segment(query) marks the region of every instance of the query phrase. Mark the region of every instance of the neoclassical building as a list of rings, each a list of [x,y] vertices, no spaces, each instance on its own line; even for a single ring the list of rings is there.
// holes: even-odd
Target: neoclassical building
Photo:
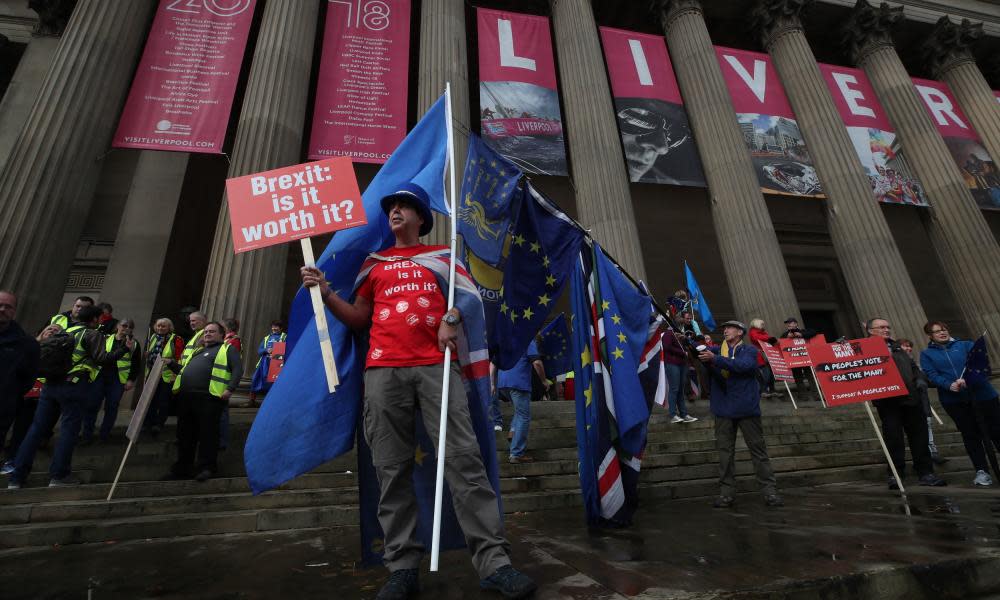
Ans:
[[[873,4],[859,0],[412,0],[407,121],[411,126],[451,81],[459,131],[478,131],[479,108],[475,42],[476,6],[550,17],[570,176],[532,176],[535,185],[583,223],[617,259],[662,298],[683,285],[683,260],[692,264],[717,317],[764,318],[773,332],[791,315],[831,335],[859,336],[861,320],[875,315],[890,318],[901,336],[923,339],[919,331],[927,317],[945,319],[962,335],[993,331],[993,350],[1000,353],[1000,212],[979,209],[910,80],[913,76],[946,82],[992,157],[1000,158],[1000,108],[992,90],[1000,88],[1000,2],[989,0],[910,0]],[[224,179],[305,161],[327,3],[320,0],[258,0],[222,155],[111,148],[111,142],[158,4],[155,0],[0,0],[0,285],[19,293],[19,320],[32,329],[81,293],[104,299],[142,324],[159,315],[177,318],[183,306],[200,306],[215,318],[233,315],[242,320],[244,338],[257,339],[272,319],[284,315],[294,293],[301,256],[296,244],[233,255],[224,198]],[[600,25],[665,37],[708,188],[630,182],[599,34]],[[762,193],[745,142],[751,135],[738,123],[713,46],[767,52],[781,79],[826,195],[823,200]],[[906,150],[906,167],[921,182],[931,207],[878,204],[816,64],[854,66],[865,72]],[[362,188],[377,172],[377,165],[355,165]]]

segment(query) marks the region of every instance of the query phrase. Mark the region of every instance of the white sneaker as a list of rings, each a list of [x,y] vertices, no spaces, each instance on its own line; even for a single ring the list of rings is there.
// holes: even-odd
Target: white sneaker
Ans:
[[[978,470],[974,479],[973,484],[974,486],[987,487],[991,486],[993,482],[989,474],[982,470]]]
[[[674,416],[670,421],[670,423],[674,424],[684,422],[683,418],[679,416]]]
[[[494,431],[501,432],[499,431],[503,431],[503,427],[500,425],[495,425],[494,427]]]
[[[683,417],[683,422],[688,423],[694,422],[698,421],[698,418],[697,418],[690,415]]]

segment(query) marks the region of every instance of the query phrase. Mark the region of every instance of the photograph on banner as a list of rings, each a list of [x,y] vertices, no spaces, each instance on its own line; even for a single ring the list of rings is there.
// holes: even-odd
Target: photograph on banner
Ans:
[[[942,136],[967,186],[981,209],[1000,210],[1000,171],[998,165],[983,146],[977,134],[946,84],[942,82],[912,78],[918,94],[925,104],[934,122]]]
[[[794,381],[794,376],[780,348],[765,341],[761,341],[760,346],[763,352],[774,377],[778,381]]]
[[[838,111],[846,127],[858,157],[868,177],[876,200],[883,203],[928,206],[926,194],[909,166],[903,149],[881,104],[864,71],[857,69],[824,64],[819,64],[819,69],[826,82]]]
[[[479,94],[481,135],[493,149],[514,163],[525,172],[546,175],[567,175],[568,171],[549,22],[546,17],[478,8],[477,13],[479,44]]]
[[[821,333],[807,340],[804,338],[779,338],[778,341],[780,352],[785,361],[786,365],[790,369],[802,367],[808,367],[812,365],[809,355],[809,346],[816,344],[822,344],[826,343],[825,336]]]
[[[835,406],[906,395],[907,389],[884,339],[879,336],[833,343],[809,344],[809,351],[818,383],[828,406]]]
[[[344,156],[282,168],[225,180],[235,254],[366,224],[367,221],[351,159]]]
[[[221,154],[235,93],[257,0],[232,0],[225,2],[178,2],[174,0],[161,0],[155,14],[148,38],[112,143],[112,147]]]
[[[280,373],[285,361],[286,342],[276,342],[272,345],[269,365],[266,380],[269,383],[274,383]]]
[[[707,187],[697,148],[681,95],[663,37],[601,26],[600,32],[615,105],[615,109],[629,175],[632,182],[669,184],[697,187]]]
[[[769,56],[765,54],[722,47],[715,47],[725,82],[730,93],[745,143],[751,154],[754,169],[763,192],[767,193],[811,197],[824,197],[818,175],[793,111]]]
[[[333,156],[347,156],[358,162],[383,164],[407,134],[407,110],[411,0],[352,0],[328,2],[314,112],[307,156],[311,159],[321,159]]]

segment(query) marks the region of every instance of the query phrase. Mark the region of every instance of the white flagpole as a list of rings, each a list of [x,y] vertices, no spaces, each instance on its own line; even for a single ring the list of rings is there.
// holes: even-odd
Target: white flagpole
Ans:
[[[446,346],[444,353],[444,366],[436,468],[435,497],[430,565],[430,571],[434,572],[438,571],[440,548],[440,536],[444,478],[446,440],[450,378],[451,348]],[[445,95],[448,167],[449,175],[450,244],[451,257],[449,271],[449,284],[447,304],[449,311],[454,306],[457,240],[456,209],[456,180],[450,82],[447,81]]]

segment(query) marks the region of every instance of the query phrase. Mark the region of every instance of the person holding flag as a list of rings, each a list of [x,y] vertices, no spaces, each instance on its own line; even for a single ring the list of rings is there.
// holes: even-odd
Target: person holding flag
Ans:
[[[976,470],[973,485],[983,487],[991,486],[993,482],[987,458],[987,450],[992,453],[990,446],[1000,443],[1000,402],[997,391],[988,380],[990,372],[985,340],[982,336],[975,342],[952,338],[948,327],[943,321],[930,321],[924,325],[924,331],[929,337],[929,346],[920,353],[920,365],[930,382],[938,388],[940,402],[959,430],[967,453]]]
[[[447,272],[450,257],[447,247],[422,245],[418,238],[431,232],[433,221],[428,194],[421,186],[409,182],[381,199],[381,208],[387,217],[396,245],[368,256],[357,278],[353,304],[330,288],[322,271],[314,267],[301,268],[303,286],[319,286],[326,307],[345,325],[356,332],[369,331],[369,341],[365,359],[363,432],[377,473],[379,486],[378,519],[384,533],[384,563],[392,573],[376,597],[382,599],[407,598],[418,591],[418,569],[424,549],[418,538],[418,508],[414,484],[414,464],[422,450],[415,435],[418,408],[429,439],[438,440],[442,394],[444,349],[449,347],[456,357],[463,340],[460,325],[466,312],[477,310],[482,321],[482,303],[468,275],[461,269],[456,269],[456,286],[469,288],[472,293],[462,295],[448,311],[439,275]],[[452,494],[455,512],[481,579],[481,588],[499,591],[507,598],[523,598],[533,593],[537,584],[511,566],[509,545],[504,536],[497,496],[485,469],[463,385],[449,385],[445,475]],[[453,382],[460,383],[462,375],[457,360],[451,364]],[[486,357],[472,365],[488,369]]]

